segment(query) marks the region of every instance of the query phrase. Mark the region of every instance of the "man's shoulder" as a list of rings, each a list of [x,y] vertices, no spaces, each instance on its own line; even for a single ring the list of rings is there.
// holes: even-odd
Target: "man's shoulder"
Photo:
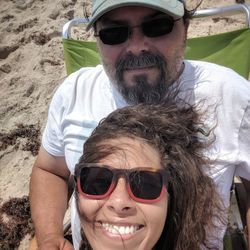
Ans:
[[[73,84],[71,83],[76,83],[80,84],[80,83],[84,84],[86,81],[95,83],[96,82],[104,79],[107,80],[107,76],[104,70],[102,65],[98,65],[95,67],[86,67],[82,68],[71,74],[66,78],[65,82],[68,83],[66,82]]]
[[[94,67],[90,67],[82,68],[66,77],[56,90],[53,96],[52,102],[59,104],[62,106],[67,105],[73,101],[79,99],[89,99],[93,96],[100,96],[101,92],[105,92],[109,91],[110,87],[110,83],[108,78],[102,66],[100,65]]]
[[[225,67],[221,65],[209,62],[204,61],[192,60],[187,60],[185,61],[186,65],[189,65],[189,67],[195,69],[195,70],[213,72],[217,73],[218,72],[224,73],[225,72],[230,72],[230,74],[237,75],[239,74],[237,73],[231,69],[227,67]]]
[[[186,70],[185,71],[185,78],[189,79],[193,78],[194,81],[198,83],[203,82],[205,82],[219,86],[219,85],[223,85],[227,84],[229,86],[240,86],[249,89],[250,87],[249,81],[248,81],[233,70],[227,67],[222,66],[217,64],[202,61],[188,60],[189,61],[185,61]]]
[[[250,84],[248,80],[247,80],[231,69],[229,68],[212,63],[200,61],[185,61],[185,70],[183,74],[182,79],[184,89],[190,90],[195,92],[195,97],[210,100],[214,100],[214,98],[222,99],[227,100],[232,103],[237,102],[244,103],[248,103],[250,100]]]
[[[62,83],[59,86],[57,90],[58,93],[63,93],[67,92],[69,94],[73,91],[78,91],[82,90],[83,91],[87,89],[92,88],[96,85],[109,86],[109,80],[104,70],[102,65],[99,65],[95,67],[85,67],[80,69],[66,77]]]

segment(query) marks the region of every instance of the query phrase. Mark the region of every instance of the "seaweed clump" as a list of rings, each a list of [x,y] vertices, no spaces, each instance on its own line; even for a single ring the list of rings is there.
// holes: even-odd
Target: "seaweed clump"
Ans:
[[[0,249],[2,250],[17,249],[20,243],[25,236],[29,234],[32,238],[34,235],[34,229],[31,217],[29,198],[28,196],[24,196],[20,198],[11,198],[7,201],[3,203],[0,209]]]

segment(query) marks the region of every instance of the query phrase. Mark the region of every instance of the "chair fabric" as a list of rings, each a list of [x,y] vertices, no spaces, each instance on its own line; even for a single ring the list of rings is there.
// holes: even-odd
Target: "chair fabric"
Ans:
[[[231,68],[247,79],[249,77],[250,65],[250,29],[248,28],[238,30],[219,34],[210,36],[194,38],[188,39],[186,48],[185,57],[186,59],[197,60],[201,60],[216,63]],[[63,39],[64,54],[67,73],[67,75],[83,67],[94,66],[100,63],[100,57],[98,53],[96,42],[83,41],[70,39]]]
[[[100,57],[97,48],[96,42],[84,41],[69,39],[63,39],[64,57],[66,68],[67,73],[68,75],[76,71],[82,67],[86,67],[95,66],[100,63]]]
[[[242,29],[230,32],[223,33],[216,35],[209,36],[190,39],[188,40],[186,49],[185,58],[190,59],[212,62],[231,68],[247,79],[249,75],[250,67],[250,28]]]

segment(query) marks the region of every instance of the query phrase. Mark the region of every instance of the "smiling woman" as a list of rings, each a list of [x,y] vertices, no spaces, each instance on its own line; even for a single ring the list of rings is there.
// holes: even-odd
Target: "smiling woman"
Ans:
[[[77,182],[76,193],[76,199],[78,212],[81,221],[82,235],[81,249],[131,249],[137,250],[164,249],[187,249],[198,250],[202,246],[206,248],[217,249],[215,233],[217,222],[224,223],[221,214],[222,207],[211,179],[203,174],[202,166],[209,163],[202,153],[211,141],[201,127],[200,117],[193,107],[189,106],[178,107],[172,103],[164,103],[159,105],[139,105],[120,109],[112,113],[98,125],[84,145],[84,153],[76,166],[75,177]]]
[[[159,153],[154,148],[138,139],[131,139],[127,137],[106,141],[107,145],[112,148],[111,154],[106,156],[98,161],[99,165],[89,164],[82,164],[78,165],[79,173],[78,184],[78,190],[81,195],[78,201],[79,212],[81,217],[85,216],[88,220],[82,220],[82,226],[85,234],[91,245],[95,249],[103,249],[103,245],[107,249],[122,249],[123,243],[126,249],[151,249],[155,245],[163,230],[167,212],[167,200],[166,185],[163,181],[165,176],[162,170]],[[95,226],[93,229],[93,221]],[[103,150],[98,148],[97,150]]]

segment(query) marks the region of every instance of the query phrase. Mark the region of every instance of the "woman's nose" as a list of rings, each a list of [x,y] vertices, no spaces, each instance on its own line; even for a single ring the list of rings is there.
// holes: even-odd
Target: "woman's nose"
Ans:
[[[126,181],[123,177],[119,178],[117,184],[115,188],[109,197],[106,203],[106,205],[108,208],[109,209],[118,214],[120,215],[118,216],[126,215],[126,216],[134,213],[136,209],[136,205],[135,202],[129,195],[126,184]]]

